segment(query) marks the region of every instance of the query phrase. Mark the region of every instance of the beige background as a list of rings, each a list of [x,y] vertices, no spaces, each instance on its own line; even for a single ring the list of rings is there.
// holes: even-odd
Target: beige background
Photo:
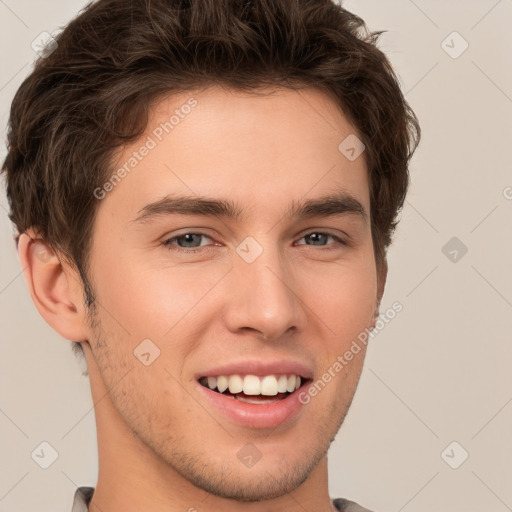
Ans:
[[[354,404],[330,452],[330,495],[351,498],[378,512],[512,511],[512,381],[510,367],[512,352],[512,236],[512,1],[350,0],[343,5],[364,18],[372,30],[387,29],[380,42],[398,72],[406,96],[420,119],[424,137],[412,164],[412,185],[389,259],[390,273],[381,311],[399,300],[405,309],[373,339]],[[96,484],[97,466],[95,423],[87,377],[81,376],[81,365],[66,342],[44,323],[30,300],[14,247],[4,191],[0,195],[0,424],[1,438],[0,511],[69,512],[75,487]],[[75,0],[0,0],[1,39],[0,118],[4,138],[10,102],[19,84],[28,73],[34,56],[30,42],[43,31],[52,33],[74,16],[86,2]],[[56,462],[44,471],[31,459],[31,452],[45,440],[60,454]],[[441,249],[454,236],[469,249],[453,263]],[[456,31],[470,44],[467,50],[456,59],[446,54],[443,46],[454,55],[460,51],[464,40],[450,34]],[[461,462],[464,449],[470,456],[457,470],[449,467]]]

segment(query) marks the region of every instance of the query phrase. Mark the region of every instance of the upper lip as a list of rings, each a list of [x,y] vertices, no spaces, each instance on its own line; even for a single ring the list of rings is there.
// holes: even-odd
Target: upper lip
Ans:
[[[252,360],[244,360],[246,361],[236,362],[215,367],[208,369],[196,374],[196,379],[198,380],[203,377],[211,377],[235,375],[253,375],[260,376],[286,374],[287,375],[297,375],[310,380],[313,376],[313,372],[311,368],[305,364],[289,360],[264,361]]]

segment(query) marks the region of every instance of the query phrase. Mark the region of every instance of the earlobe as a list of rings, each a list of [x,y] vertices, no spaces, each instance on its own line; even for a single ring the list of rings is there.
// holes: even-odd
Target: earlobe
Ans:
[[[64,338],[73,341],[83,341],[87,338],[84,306],[76,298],[82,295],[75,293],[80,287],[80,281],[75,278],[70,270],[66,271],[58,256],[46,242],[35,234],[31,229],[20,235],[18,245],[18,253],[30,294],[37,309],[46,322]]]

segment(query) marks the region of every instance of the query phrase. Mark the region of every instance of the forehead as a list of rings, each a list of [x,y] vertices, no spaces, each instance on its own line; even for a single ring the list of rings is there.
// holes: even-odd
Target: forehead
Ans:
[[[131,220],[146,205],[170,194],[237,199],[237,204],[243,205],[245,214],[262,215],[260,205],[269,216],[275,208],[289,207],[292,202],[343,190],[355,197],[369,210],[368,177],[363,155],[351,161],[339,148],[348,137],[359,136],[356,128],[350,123],[334,100],[321,90],[310,88],[297,91],[283,88],[251,93],[215,86],[206,88],[169,94],[158,99],[150,108],[146,130],[137,141],[121,149],[113,161],[112,176],[121,174],[100,205],[100,209],[115,208],[125,220]]]

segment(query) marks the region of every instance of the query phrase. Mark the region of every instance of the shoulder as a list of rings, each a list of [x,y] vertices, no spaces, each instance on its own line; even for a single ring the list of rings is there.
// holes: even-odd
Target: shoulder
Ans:
[[[71,512],[88,512],[88,505],[93,495],[94,491],[94,487],[78,487],[75,492],[73,504]]]
[[[333,503],[337,509],[341,512],[373,512],[368,509],[363,507],[355,502],[341,498],[336,499],[332,499]]]

